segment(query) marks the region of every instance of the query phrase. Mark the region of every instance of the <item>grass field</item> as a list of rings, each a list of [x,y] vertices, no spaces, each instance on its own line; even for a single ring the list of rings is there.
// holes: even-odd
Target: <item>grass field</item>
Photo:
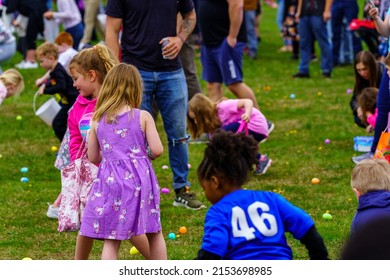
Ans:
[[[260,151],[267,154],[273,161],[273,165],[265,175],[251,178],[245,187],[249,189],[274,191],[282,194],[289,200],[309,213],[315,221],[317,228],[323,237],[331,259],[339,258],[340,250],[349,232],[349,228],[357,203],[350,187],[350,174],[354,165],[350,158],[357,154],[353,149],[353,136],[365,135],[365,131],[355,126],[348,103],[351,96],[346,91],[353,86],[353,66],[335,68],[331,79],[323,79],[318,62],[313,62],[310,67],[311,79],[291,79],[291,75],[297,72],[298,61],[290,59],[290,54],[276,52],[282,45],[275,21],[276,10],[264,5],[264,11],[260,26],[262,40],[257,60],[244,59],[244,80],[255,92],[261,110],[267,118],[275,123],[276,127],[266,143],[260,145]],[[60,173],[53,165],[55,156],[50,147],[60,145],[52,130],[34,114],[32,104],[35,91],[34,80],[44,73],[42,69],[21,71],[25,78],[26,88],[20,99],[6,99],[0,108],[0,221],[0,260],[17,260],[26,257],[45,260],[52,259],[64,260],[73,258],[76,237],[76,233],[57,233],[57,221],[46,217],[47,203],[54,201],[60,190]],[[172,192],[161,196],[161,212],[163,229],[168,251],[168,258],[172,260],[189,260],[195,257],[201,244],[205,211],[192,211],[172,206],[174,196]],[[189,145],[191,167],[189,178],[198,197],[209,205],[196,178],[196,169],[202,157],[205,144]],[[153,163],[161,187],[172,188],[171,169],[163,170],[162,165],[169,165],[166,151],[163,156]],[[305,247],[288,235],[288,239],[293,250],[295,259],[309,259]],[[131,244],[123,241],[120,251],[120,259],[143,259],[138,255],[129,255]],[[189,232],[175,240],[168,240],[168,232],[178,233],[180,226],[186,226]],[[100,259],[102,242],[96,240],[90,259]],[[22,58],[18,53],[9,63],[2,65],[3,69],[10,68]],[[157,124],[165,146],[166,140],[160,118]],[[326,221],[321,217],[328,210],[334,218]],[[321,179],[318,185],[310,184],[313,177]],[[30,169],[25,175],[19,171],[24,166]],[[22,176],[30,178],[28,183],[20,182]],[[49,97],[40,97],[38,103],[42,103]],[[201,68],[197,56],[198,70],[201,74]],[[330,144],[324,144],[324,139],[330,139]],[[226,91],[226,96],[233,97],[230,93]],[[316,50],[318,57],[320,53],[318,46]],[[23,120],[15,119],[19,114]],[[296,98],[289,98],[293,92]]]

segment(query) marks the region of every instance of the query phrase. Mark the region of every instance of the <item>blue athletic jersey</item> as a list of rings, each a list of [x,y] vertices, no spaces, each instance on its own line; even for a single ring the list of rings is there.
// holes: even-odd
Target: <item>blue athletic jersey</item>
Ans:
[[[292,259],[292,251],[286,241],[285,232],[290,232],[295,239],[300,240],[305,234],[315,223],[306,212],[290,203],[283,197],[277,193],[261,191],[239,190],[225,196],[217,203],[212,206],[206,214],[202,249],[219,256],[223,259],[262,259],[267,260],[288,259]]]

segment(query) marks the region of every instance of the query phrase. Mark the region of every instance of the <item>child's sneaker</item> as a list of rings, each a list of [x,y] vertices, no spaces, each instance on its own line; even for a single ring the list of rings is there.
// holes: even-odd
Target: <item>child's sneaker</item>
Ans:
[[[204,204],[195,198],[195,194],[189,191],[189,187],[187,186],[181,189],[179,193],[175,196],[173,206],[178,207],[184,207],[188,209],[195,210],[205,209],[206,207]]]
[[[54,207],[48,203],[49,207],[48,208],[47,215],[46,213],[47,217],[51,218],[58,219],[59,209],[59,207]]]
[[[272,160],[266,155],[261,155],[260,159],[258,164],[256,164],[256,168],[255,173],[257,175],[261,175],[265,174],[268,169],[271,165],[272,164]]]
[[[207,133],[203,133],[200,137],[195,139],[191,138],[188,141],[189,144],[199,144],[208,143],[209,141],[209,135]]]

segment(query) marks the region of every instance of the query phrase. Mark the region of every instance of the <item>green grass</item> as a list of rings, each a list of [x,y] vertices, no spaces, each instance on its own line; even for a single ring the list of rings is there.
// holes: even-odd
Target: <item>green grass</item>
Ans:
[[[268,154],[274,163],[265,175],[252,178],[245,187],[251,189],[275,191],[281,193],[289,200],[309,213],[315,221],[317,228],[323,237],[332,259],[337,259],[349,229],[357,203],[350,187],[350,174],[354,165],[350,158],[357,154],[353,149],[353,136],[366,134],[355,126],[348,104],[350,97],[345,91],[353,86],[353,66],[334,69],[332,80],[322,78],[318,61],[310,65],[311,79],[290,79],[297,70],[298,62],[290,59],[290,54],[276,52],[283,45],[275,24],[276,10],[264,5],[264,12],[260,26],[262,41],[260,45],[258,59],[254,61],[244,59],[244,80],[255,92],[261,111],[277,126],[267,141],[260,146],[260,152]],[[36,88],[33,82],[45,71],[39,70],[22,70],[26,83],[26,89],[19,99],[6,99],[0,108],[0,218],[0,259],[11,260],[27,257],[34,259],[73,259],[76,233],[57,233],[57,221],[46,217],[47,202],[53,202],[60,190],[60,173],[53,165],[56,156],[51,150],[51,146],[60,146],[52,130],[33,113],[32,101]],[[201,244],[205,211],[194,212],[172,206],[174,194],[161,195],[161,212],[163,229],[166,240],[169,260],[194,259]],[[205,144],[189,145],[190,169],[189,179],[199,198],[210,206],[206,200],[196,177],[196,169],[203,155]],[[172,180],[171,171],[161,169],[162,165],[168,165],[167,152],[153,163],[161,187],[171,188]],[[288,236],[289,243],[293,249],[295,259],[308,259],[306,250],[299,242]],[[120,251],[120,259],[143,259],[138,255],[129,255],[131,244],[123,241]],[[188,233],[173,241],[166,238],[169,232],[177,232],[182,225],[188,227]],[[102,246],[102,242],[96,240],[90,259],[99,259]],[[30,183],[21,183],[20,179],[23,175],[19,169],[24,166],[28,167]],[[18,53],[9,63],[2,65],[5,70],[20,61],[21,57]],[[166,137],[159,117],[157,125],[166,147]],[[333,216],[332,220],[321,219],[327,209]],[[320,184],[312,185],[310,180],[314,177],[320,178]],[[199,74],[201,70],[198,57],[196,58]],[[330,144],[324,145],[325,138],[332,140]],[[20,122],[15,119],[17,115],[24,117]],[[290,99],[290,93],[295,93],[296,99]],[[317,45],[317,56],[321,52]],[[205,84],[202,80],[202,86],[206,92]],[[233,97],[227,90],[226,96]],[[40,103],[47,97],[40,97]]]

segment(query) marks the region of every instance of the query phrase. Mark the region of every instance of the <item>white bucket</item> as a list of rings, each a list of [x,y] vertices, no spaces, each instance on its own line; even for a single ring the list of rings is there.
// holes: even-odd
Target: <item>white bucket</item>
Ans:
[[[52,126],[52,123],[54,118],[58,113],[61,108],[61,107],[58,103],[54,97],[51,98],[41,105],[39,109],[37,111],[36,108],[36,99],[39,93],[38,90],[35,94],[33,101],[33,108],[36,116],[40,117],[47,125]]]

